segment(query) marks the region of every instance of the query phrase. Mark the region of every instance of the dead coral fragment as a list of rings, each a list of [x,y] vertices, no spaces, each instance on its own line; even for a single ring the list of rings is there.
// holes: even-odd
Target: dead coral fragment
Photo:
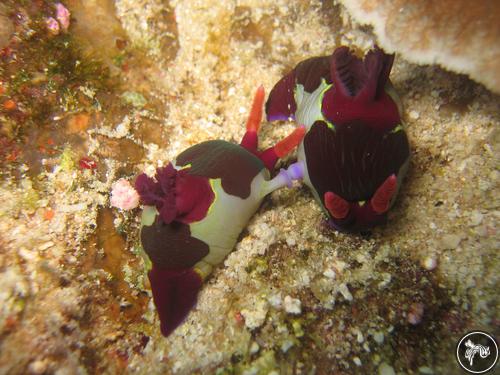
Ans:
[[[432,64],[437,63],[446,68],[459,73],[464,73],[496,93],[500,93],[500,52],[498,19],[500,15],[500,1],[482,1],[472,2],[464,0],[426,2],[417,0],[392,1],[384,0],[340,0],[352,16],[360,23],[372,25],[378,38],[378,42],[385,50],[398,52],[410,61],[420,64]]]

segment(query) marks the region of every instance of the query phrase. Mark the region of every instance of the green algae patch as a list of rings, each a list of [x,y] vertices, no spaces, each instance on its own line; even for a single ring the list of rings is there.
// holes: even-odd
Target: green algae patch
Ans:
[[[76,166],[75,157],[73,152],[70,146],[66,146],[60,157],[60,165],[61,169],[67,172],[71,172],[71,171],[75,170]]]
[[[129,91],[127,91],[122,94],[122,99],[123,99],[125,103],[129,104],[136,108],[143,108],[147,103],[147,101],[145,97],[141,94],[137,92]]]
[[[21,183],[21,187],[23,190],[22,200],[21,204],[23,209],[30,211],[34,211],[39,205],[40,196],[38,192],[34,188],[32,182],[28,179],[24,179]]]
[[[240,363],[222,368],[217,369],[215,373],[217,375],[232,375],[255,374],[273,374],[278,373],[279,365],[275,357],[275,352],[271,350],[267,350],[262,352],[262,354],[250,363]],[[233,354],[233,360],[237,360],[234,356]]]
[[[3,125],[0,130],[0,134],[9,138],[23,140],[36,129],[42,129],[55,123],[66,114],[85,111],[90,112],[100,110],[99,97],[117,87],[117,80],[112,77],[108,68],[93,56],[83,51],[81,42],[75,39],[71,33],[60,31],[55,35],[49,31],[47,23],[50,18],[55,16],[55,2],[50,1],[26,2],[14,2],[8,1],[4,6],[6,13],[17,17],[16,23],[10,20],[15,25],[13,34],[6,45],[1,46],[0,67],[0,102],[4,104],[0,111],[0,121]]]

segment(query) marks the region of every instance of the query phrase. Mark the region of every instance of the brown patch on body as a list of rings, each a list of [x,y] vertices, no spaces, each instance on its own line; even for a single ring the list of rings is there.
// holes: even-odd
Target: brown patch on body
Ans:
[[[189,225],[177,222],[166,224],[157,216],[155,222],[150,226],[143,226],[141,233],[141,241],[144,249],[154,265],[159,268],[174,269],[179,269],[190,268],[203,258],[209,253],[209,246],[202,241],[191,236]]]
[[[264,167],[262,161],[242,147],[225,141],[217,140],[200,143],[193,146],[183,152],[177,157],[176,162],[177,166],[182,166],[191,165],[190,174],[215,179],[220,178],[223,190],[228,194],[234,195],[244,199],[249,198],[251,191],[251,183],[254,178]]]

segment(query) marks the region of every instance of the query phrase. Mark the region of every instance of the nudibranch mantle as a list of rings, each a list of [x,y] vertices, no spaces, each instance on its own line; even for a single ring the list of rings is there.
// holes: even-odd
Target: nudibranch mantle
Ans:
[[[262,200],[270,191],[269,179],[271,175],[261,160],[238,145],[216,140],[202,143],[189,149],[189,152],[198,147],[206,148],[205,152],[201,152],[202,162],[214,166],[212,159],[230,161],[238,170],[228,168],[223,171],[230,171],[231,175],[220,178],[213,178],[209,179],[215,198],[206,215],[202,220],[190,224],[191,236],[205,242],[209,247],[209,252],[204,258],[193,266],[201,272],[203,279],[210,274],[213,267],[221,263],[226,256],[232,251],[240,233],[261,204]],[[196,160],[190,159],[192,173],[198,173],[202,176],[207,174],[206,170],[199,167],[195,170]],[[183,168],[185,165],[176,165],[182,154],[174,162],[175,168]],[[206,152],[210,153],[212,160],[208,160],[203,156]],[[228,177],[234,181],[226,182]],[[226,189],[222,186],[225,181]],[[225,152],[218,152],[221,148]],[[212,176],[218,173],[213,172]]]
[[[262,152],[257,151],[258,134],[265,92],[261,86],[257,92],[247,126],[247,131],[240,145],[218,140],[202,142],[187,149],[166,167],[158,168],[154,179],[143,174],[136,179],[136,188],[145,206],[142,217],[141,241],[152,267],[148,274],[155,304],[160,318],[162,335],[167,336],[182,323],[195,304],[202,283],[234,247],[240,234],[267,194],[283,186],[291,186],[293,180],[302,179],[301,168],[294,164],[270,180],[270,172],[279,158],[286,155],[301,142],[306,129],[300,126],[290,135],[274,146]]]
[[[387,55],[377,48],[369,52],[363,61],[358,58],[346,47],[340,47],[330,56],[314,57],[301,62],[275,85],[266,104],[268,121],[293,119],[307,128],[307,132],[298,149],[298,160],[304,164],[304,181],[329,218],[330,225],[340,230],[351,231],[363,230],[386,221],[387,212],[394,202],[409,162],[410,150],[401,116],[402,110],[400,102],[389,79],[394,56]]]

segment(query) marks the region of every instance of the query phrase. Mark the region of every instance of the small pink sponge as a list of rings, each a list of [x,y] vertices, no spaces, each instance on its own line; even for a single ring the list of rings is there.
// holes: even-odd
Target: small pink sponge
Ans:
[[[110,201],[112,206],[121,209],[125,210],[129,210],[133,209],[137,207],[139,203],[139,196],[136,190],[133,188],[128,180],[122,178],[113,184],[111,193],[111,197]]]

